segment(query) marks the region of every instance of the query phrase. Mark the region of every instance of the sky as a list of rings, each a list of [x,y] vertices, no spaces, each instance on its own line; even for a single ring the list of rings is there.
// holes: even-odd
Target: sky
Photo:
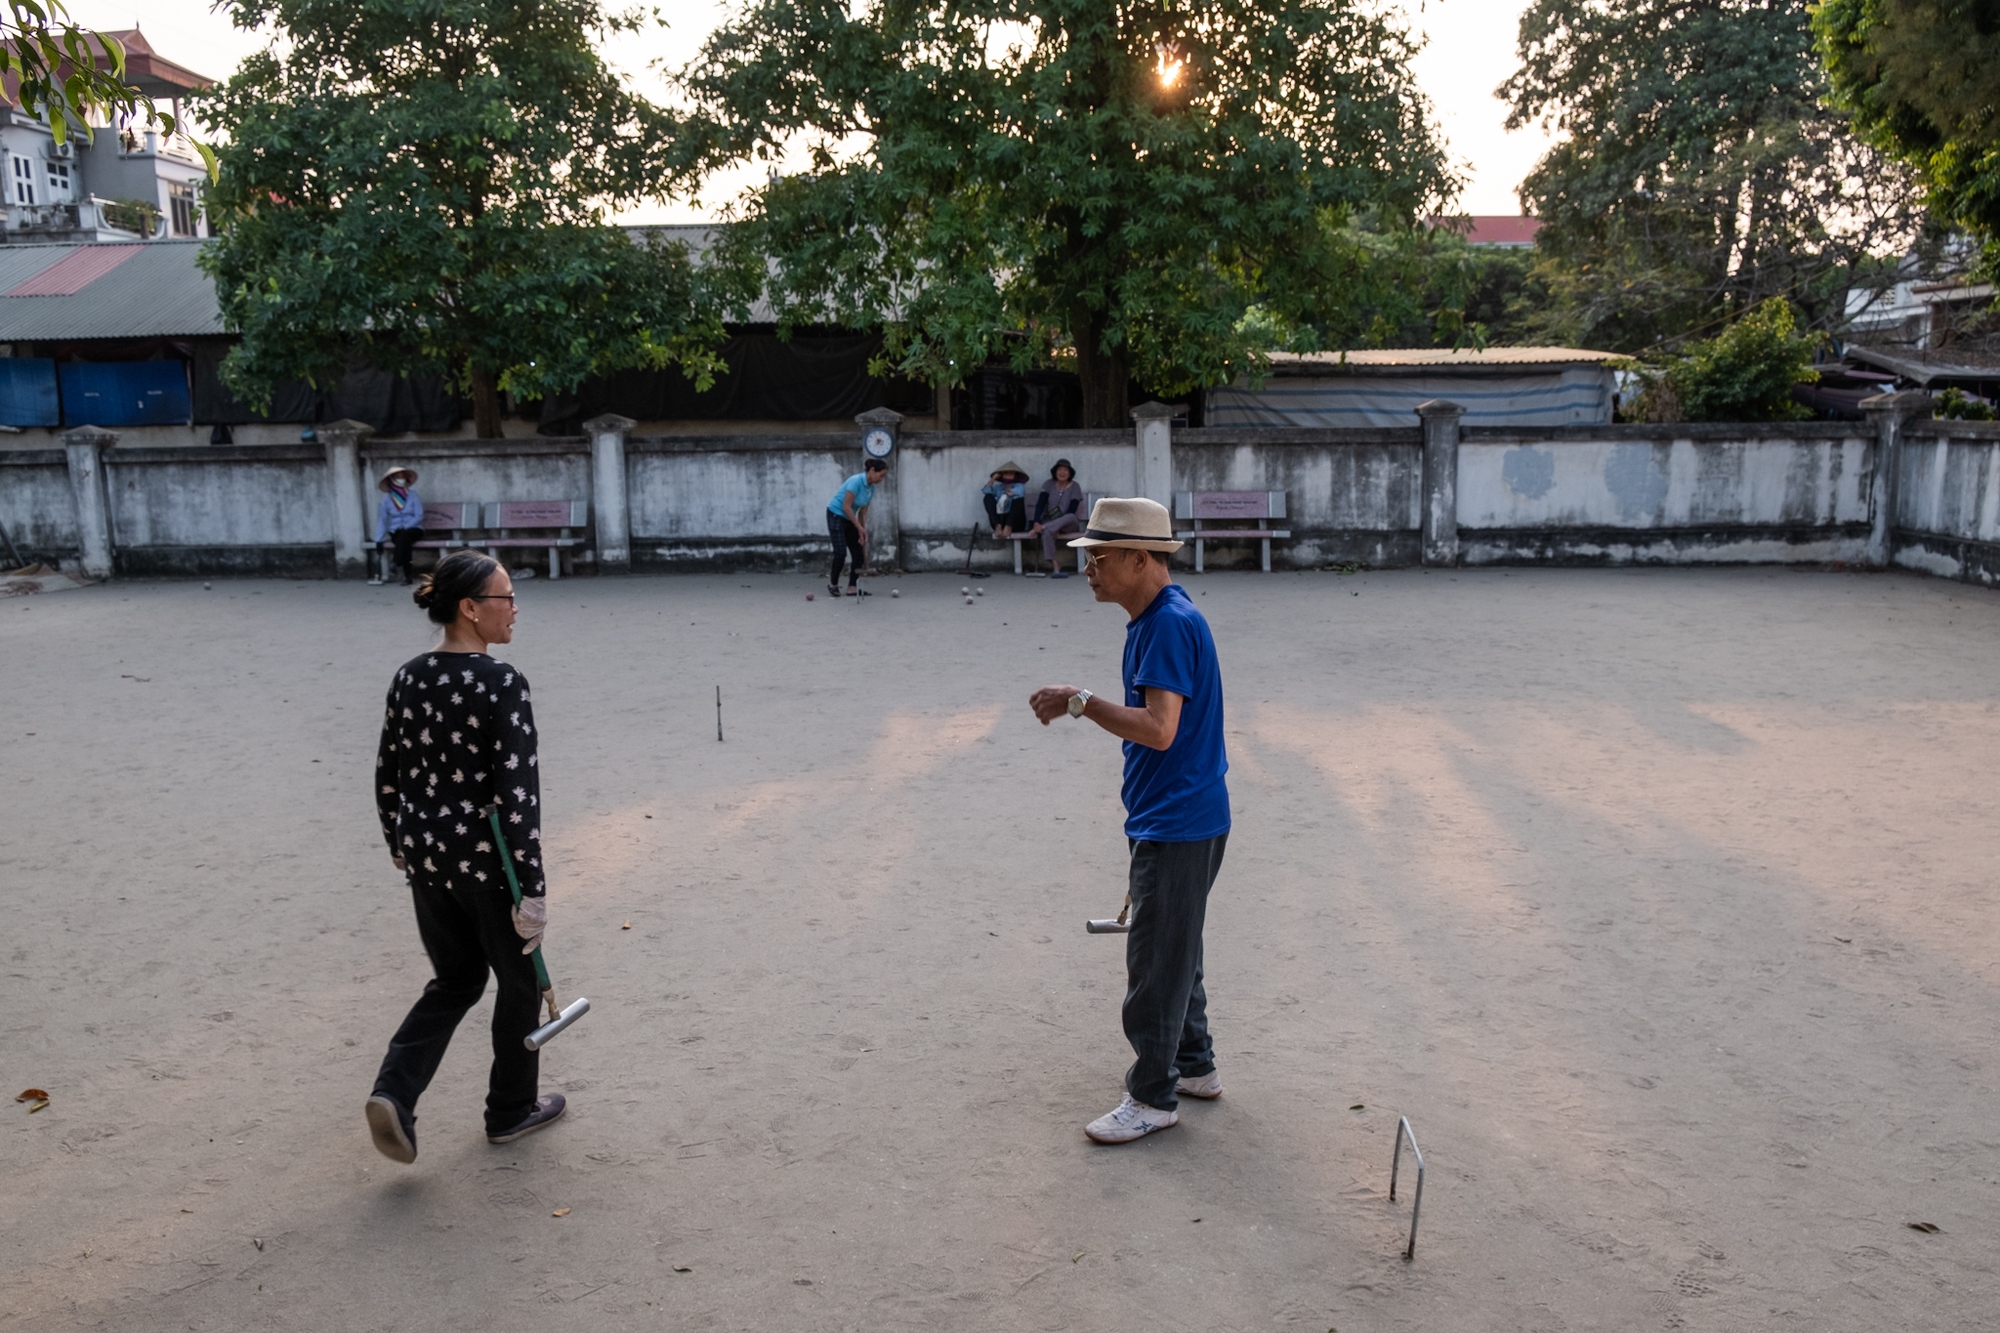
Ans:
[[[1390,5],[1428,42],[1414,67],[1465,183],[1460,209],[1472,214],[1512,214],[1520,212],[1514,189],[1549,145],[1538,127],[1510,133],[1504,129],[1506,108],[1491,92],[1513,71],[1517,22],[1529,0],[1408,0]],[[87,26],[115,30],[139,26],[159,55],[207,76],[226,77],[244,56],[263,45],[259,35],[238,31],[205,0],[145,0],[143,8],[131,0],[67,0],[74,20]],[[621,39],[613,60],[642,93],[659,86],[656,67],[674,67],[689,59],[731,6],[722,0],[661,0],[658,6],[669,27],[641,38]],[[697,221],[752,177],[748,173],[711,184],[698,204],[683,200],[634,210],[620,219],[635,222]]]

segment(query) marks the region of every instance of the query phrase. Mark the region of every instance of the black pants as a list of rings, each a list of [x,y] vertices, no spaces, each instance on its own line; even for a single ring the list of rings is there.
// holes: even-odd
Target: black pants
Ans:
[[[526,1050],[522,1041],[537,1026],[539,994],[532,958],[521,953],[522,943],[512,924],[510,895],[487,888],[450,890],[415,875],[411,880],[419,933],[435,974],[391,1041],[373,1089],[412,1110],[438,1069],[456,1025],[483,995],[489,967],[499,981],[491,1028],[494,1051],[485,1116],[487,1133],[497,1133],[516,1126],[534,1110],[538,1091],[539,1053]]]
[[[1026,520],[1025,501],[1017,497],[1008,497],[1006,501],[1007,509],[1000,509],[1000,499],[990,494],[982,495],[989,528],[1005,526],[1012,531],[1025,531],[1032,525]]]
[[[1201,1077],[1215,1068],[1206,1015],[1202,937],[1208,895],[1221,866],[1227,839],[1227,834],[1206,841],[1185,843],[1132,842],[1128,884],[1133,906],[1127,945],[1128,989],[1122,1012],[1124,1031],[1138,1058],[1127,1074],[1126,1089],[1135,1100],[1164,1111],[1177,1108],[1176,1081],[1180,1076]]]
[[[407,578],[412,575],[412,558],[414,546],[424,533],[422,527],[408,527],[389,533],[388,538],[393,545],[395,567]]]
[[[845,562],[851,555],[852,563],[849,586],[855,586],[865,566],[866,561],[858,527],[842,514],[836,514],[828,511],[827,524],[833,547],[829,584],[837,585]]]

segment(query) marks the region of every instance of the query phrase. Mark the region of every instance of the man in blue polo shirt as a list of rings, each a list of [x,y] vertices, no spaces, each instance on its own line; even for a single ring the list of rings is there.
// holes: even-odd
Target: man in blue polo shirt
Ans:
[[[1225,780],[1224,709],[1216,647],[1204,618],[1170,577],[1166,556],[1178,547],[1166,508],[1147,499],[1103,499],[1094,507],[1084,535],[1069,544],[1089,549],[1086,576],[1097,601],[1118,603],[1128,614],[1121,706],[1070,685],[1050,685],[1031,694],[1030,705],[1045,726],[1061,715],[1088,719],[1124,741],[1123,797],[1131,856],[1128,880],[1132,913],[1127,948],[1128,989],[1123,1008],[1123,1028],[1136,1054],[1121,1105],[1085,1127],[1090,1138],[1105,1143],[1127,1143],[1178,1123],[1178,1095],[1215,1098],[1222,1092],[1207,1026],[1202,943],[1207,898],[1221,864],[1231,821]]]

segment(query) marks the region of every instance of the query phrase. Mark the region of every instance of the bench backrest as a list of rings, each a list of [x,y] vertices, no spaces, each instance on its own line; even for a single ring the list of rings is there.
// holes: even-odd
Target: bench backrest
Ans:
[[[470,502],[426,502],[420,527],[428,531],[449,531],[479,526],[478,504]]]
[[[1286,517],[1286,492],[1175,492],[1174,517],[1181,519],[1209,520],[1222,519],[1265,519]]]
[[[583,528],[587,523],[588,501],[550,500],[533,501],[490,502],[486,506],[486,527],[511,530],[534,529]]]

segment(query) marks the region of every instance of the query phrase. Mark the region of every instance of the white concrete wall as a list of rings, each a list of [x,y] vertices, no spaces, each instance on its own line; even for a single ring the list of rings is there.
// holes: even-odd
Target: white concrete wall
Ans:
[[[1465,431],[1456,451],[1458,556],[1466,562],[1859,562],[1867,559],[1876,482],[1873,426],[1803,423],[1744,426],[1634,426]],[[105,452],[110,529],[122,572],[330,572],[333,555],[332,489],[323,446],[296,445],[115,449]],[[789,567],[816,562],[826,549],[824,505],[841,480],[861,467],[857,430],[841,438],[819,434],[627,439],[626,470],[632,555],[638,568]],[[1391,566],[1420,559],[1421,451],[1416,428],[1390,431],[1179,430],[1172,439],[1174,489],[1285,491],[1292,538],[1273,547],[1274,565],[1296,568],[1351,560]],[[881,553],[912,569],[957,567],[983,514],[977,493],[995,467],[1012,462],[1040,480],[1058,456],[1070,458],[1087,493],[1131,494],[1139,483],[1134,432],[904,433],[874,522]],[[1904,566],[1975,581],[2000,582],[2000,424],[1919,422],[1907,426],[1898,457],[1894,559]],[[390,463],[416,466],[427,501],[593,500],[590,449],[580,439],[367,443],[362,450],[372,522],[373,480]],[[46,553],[75,549],[77,504],[59,452],[0,449],[0,519],[22,547]],[[1207,558],[1217,568],[1256,560],[1255,543],[1214,544]],[[1011,548],[982,536],[972,559],[990,568],[1011,567]]]
[[[1894,560],[1899,565],[1943,576],[2000,586],[2000,423],[1927,421],[1912,424],[1902,439],[1896,504],[1898,537]]]
[[[280,456],[187,461],[185,452],[114,449],[106,452],[106,482],[114,548],[327,545],[333,541],[331,495],[323,451],[289,446],[256,451]]]
[[[632,540],[637,560],[647,543],[803,540],[826,541],[825,513],[828,497],[861,465],[858,444],[848,438],[835,447],[805,443],[786,449],[749,448],[653,449],[650,440],[628,443],[627,468]]]
[[[0,452],[0,524],[25,560],[33,558],[33,554],[73,556],[79,541],[74,498],[63,451],[59,449]]]
[[[1812,440],[1570,440],[1535,443],[1460,443],[1457,517],[1462,527],[1501,529],[1546,526],[1649,528],[1733,524],[1763,525],[1865,522],[1869,514],[1865,485],[1871,439],[1860,429],[1847,438]]]

